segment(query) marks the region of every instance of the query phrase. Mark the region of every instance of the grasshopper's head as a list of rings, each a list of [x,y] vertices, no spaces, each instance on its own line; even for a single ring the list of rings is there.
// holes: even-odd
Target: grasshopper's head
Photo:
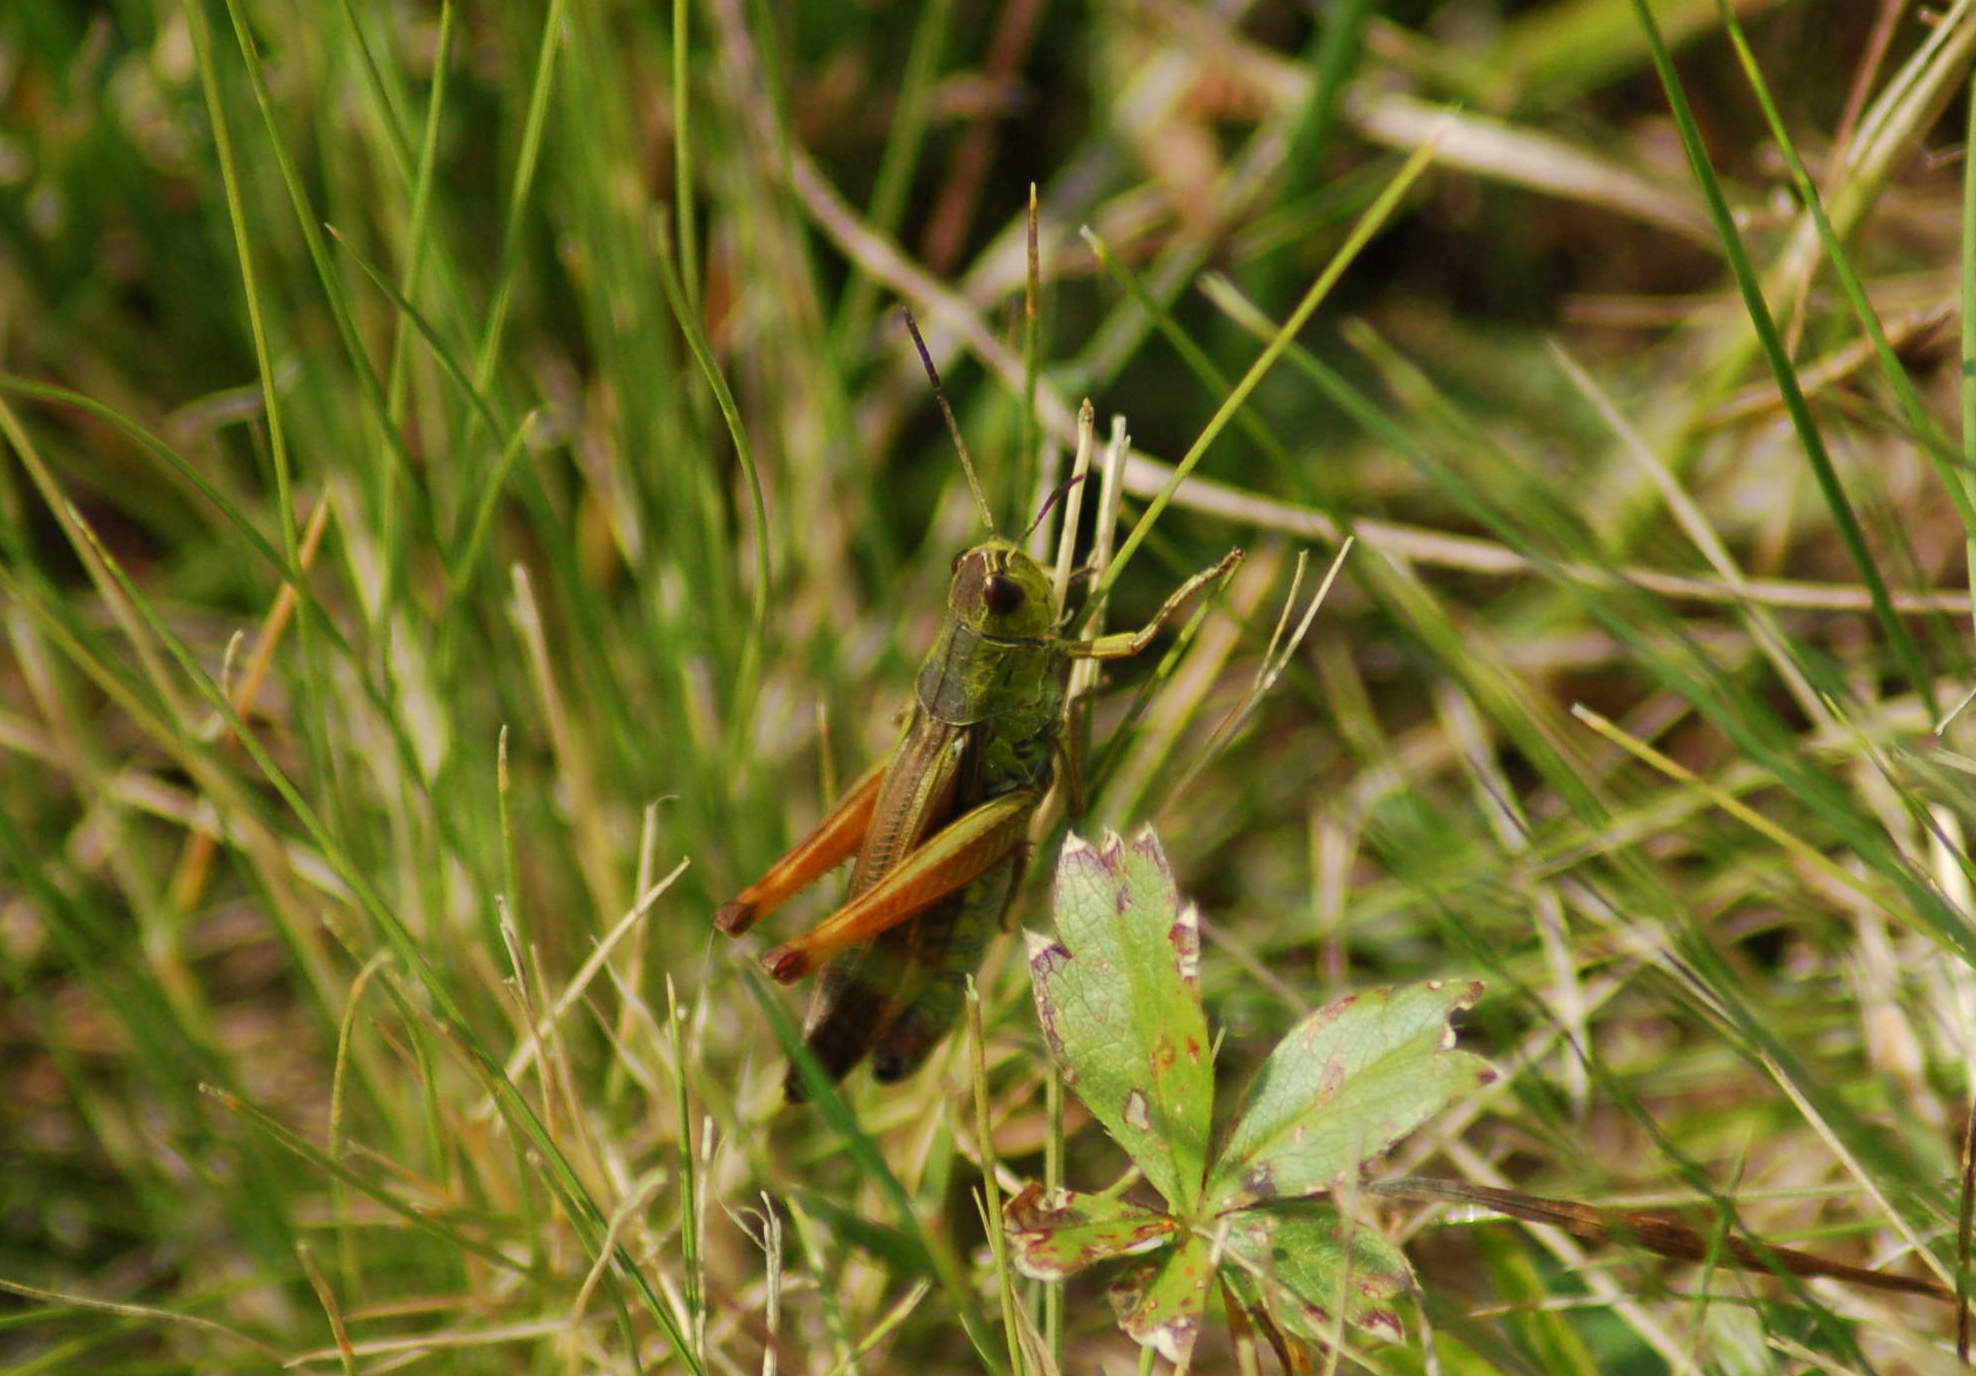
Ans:
[[[1000,639],[1043,639],[1054,633],[1056,614],[1049,576],[1014,542],[996,537],[966,550],[955,559],[948,599],[949,610],[955,620],[982,635]]]

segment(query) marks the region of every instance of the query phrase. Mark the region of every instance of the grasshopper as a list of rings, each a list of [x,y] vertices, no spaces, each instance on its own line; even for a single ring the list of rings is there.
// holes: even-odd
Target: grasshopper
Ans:
[[[1142,629],[1082,640],[1059,635],[1063,618],[1048,575],[1017,543],[992,537],[954,558],[944,625],[918,673],[916,697],[891,755],[858,778],[810,834],[714,915],[717,928],[736,936],[848,858],[856,857],[844,905],[807,933],[773,948],[762,961],[773,978],[787,985],[822,967],[824,974],[804,1026],[807,1048],[831,1079],[840,1078],[870,1053],[876,1078],[889,1083],[911,1074],[950,1027],[963,1004],[965,983],[1010,905],[1025,865],[1029,822],[1063,764],[1070,796],[1077,797],[1075,762],[1064,749],[1067,685],[1073,660],[1114,660],[1139,654],[1190,595],[1229,574],[1242,558],[1240,549],[1184,582]],[[800,1075],[792,1065],[784,1085],[790,1103],[804,1098]]]

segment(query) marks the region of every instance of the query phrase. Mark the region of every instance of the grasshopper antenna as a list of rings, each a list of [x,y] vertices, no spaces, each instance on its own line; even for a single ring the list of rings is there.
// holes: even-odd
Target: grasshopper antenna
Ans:
[[[963,437],[933,362],[910,309],[902,306],[903,318],[931,384],[934,394],[963,466],[971,492],[986,526],[991,533],[995,530],[995,523]]]
[[[1026,544],[1030,535],[1037,529],[1055,506],[1079,483],[1083,482],[1089,474],[1079,473],[1067,479],[1055,487],[1043,502],[1031,523],[1025,530],[1022,542]]]

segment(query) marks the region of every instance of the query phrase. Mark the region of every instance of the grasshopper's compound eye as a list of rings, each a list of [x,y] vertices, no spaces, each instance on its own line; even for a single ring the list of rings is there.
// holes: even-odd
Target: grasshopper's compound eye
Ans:
[[[962,562],[966,555],[966,551],[956,552],[951,562],[950,569],[950,573],[958,573]]]
[[[990,577],[983,587],[983,600],[989,611],[998,616],[1007,616],[1021,609],[1026,600],[1026,594],[1021,585],[1014,580],[998,574]]]

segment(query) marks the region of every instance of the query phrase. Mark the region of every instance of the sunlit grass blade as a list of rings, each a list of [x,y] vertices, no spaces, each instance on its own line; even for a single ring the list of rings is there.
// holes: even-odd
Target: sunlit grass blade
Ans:
[[[1885,583],[1848,496],[1798,384],[1795,367],[1776,328],[1758,276],[1744,248],[1741,234],[1717,178],[1675,69],[1647,0],[1632,0],[1668,100],[1670,110],[1759,343],[1832,518],[1858,574],[1871,593],[1877,619],[1904,672],[1932,711],[1939,712],[1933,681],[1906,626],[1894,610]]]

